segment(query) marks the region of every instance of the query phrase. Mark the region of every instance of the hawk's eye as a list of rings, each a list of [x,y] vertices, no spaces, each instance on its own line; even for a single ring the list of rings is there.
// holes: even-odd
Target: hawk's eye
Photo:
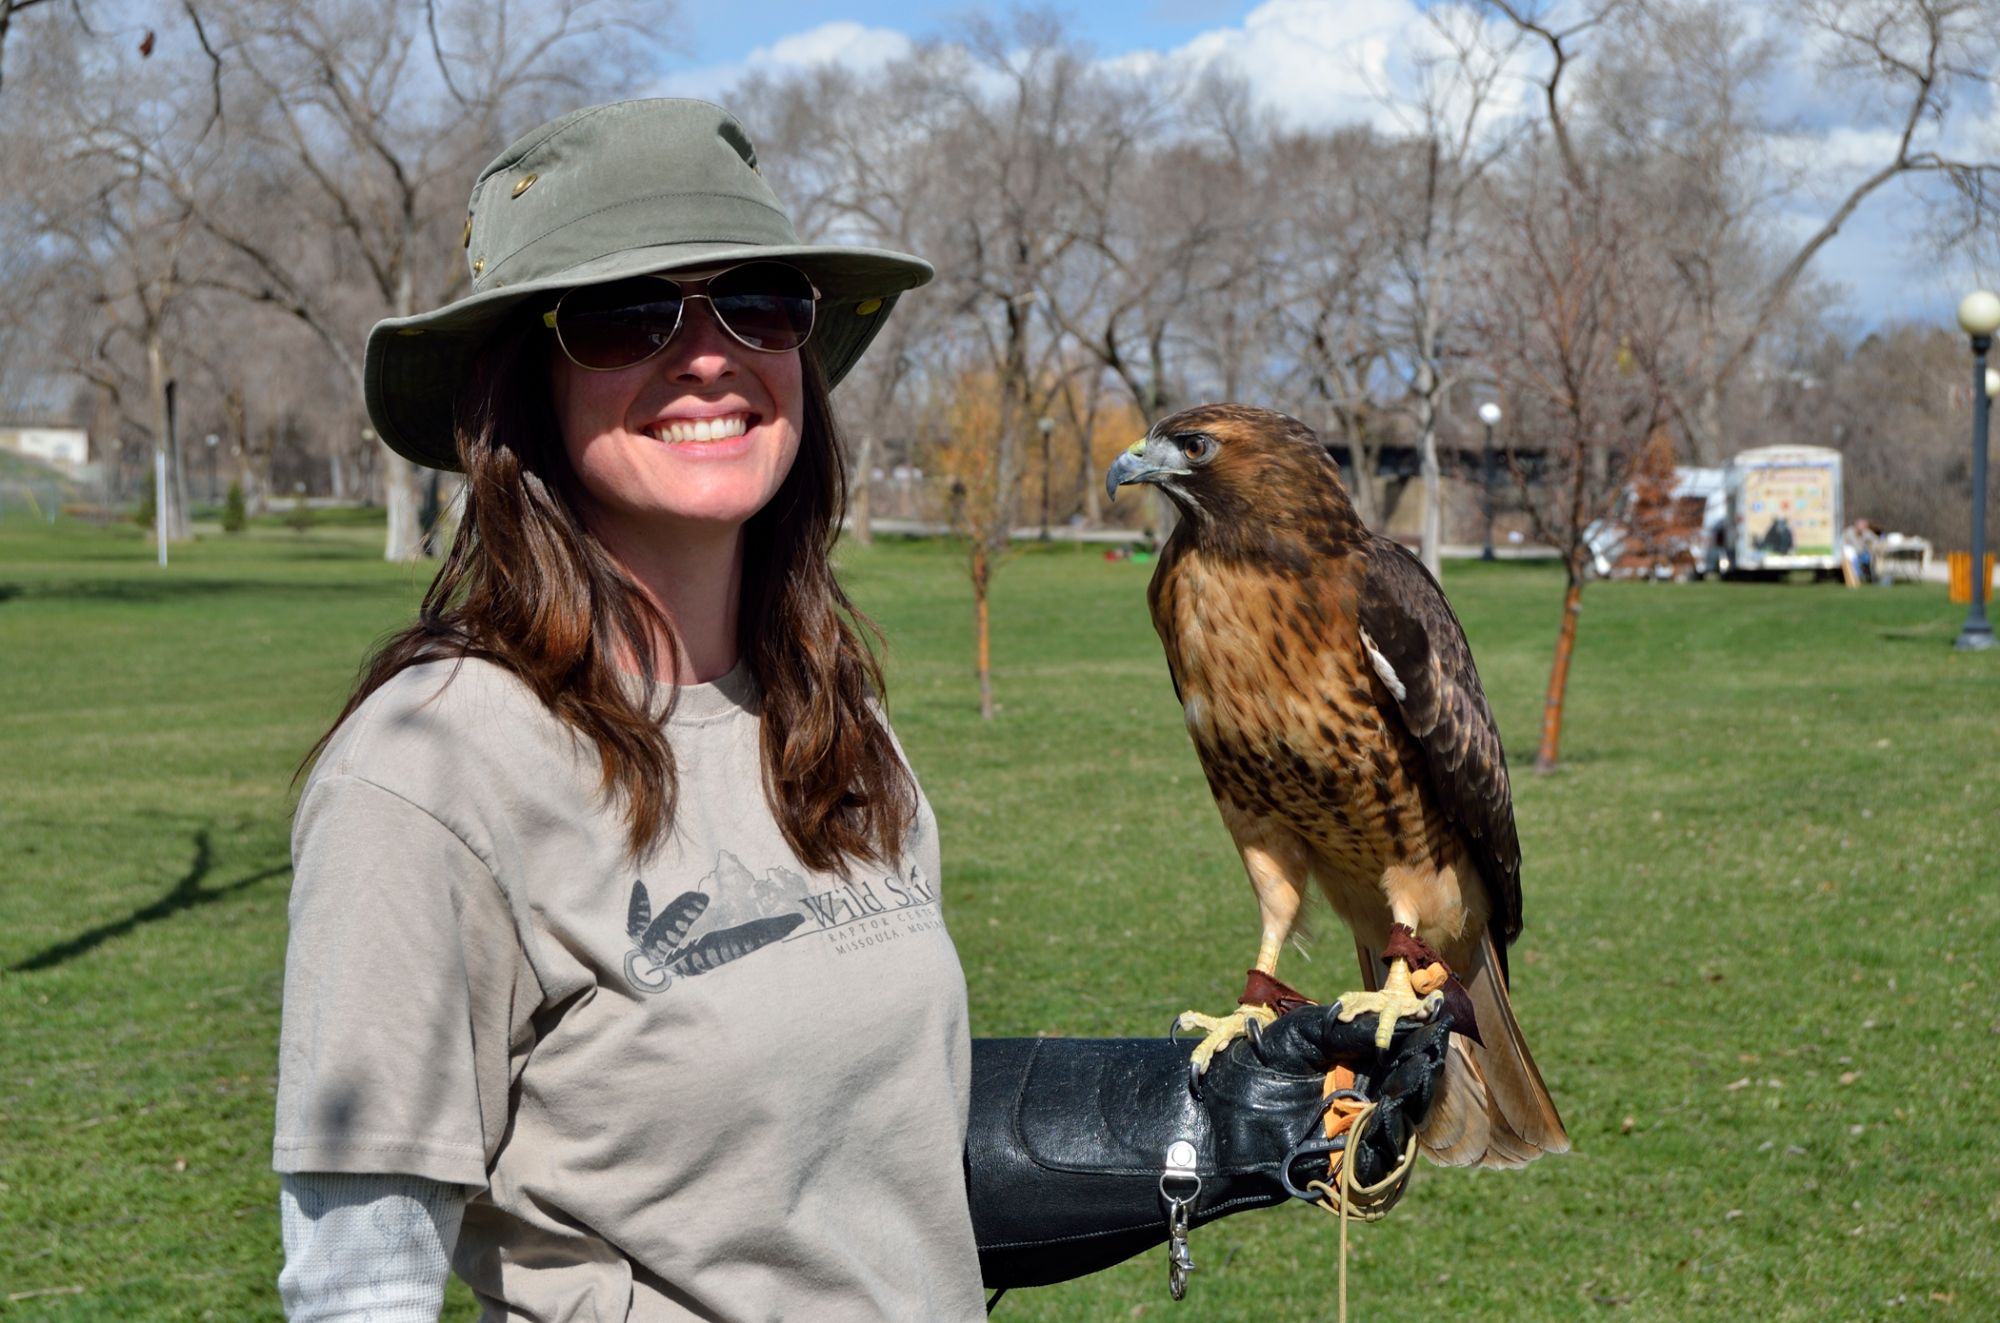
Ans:
[[[1205,433],[1190,433],[1177,438],[1183,454],[1189,461],[1200,462],[1210,458],[1216,447],[1214,439]]]

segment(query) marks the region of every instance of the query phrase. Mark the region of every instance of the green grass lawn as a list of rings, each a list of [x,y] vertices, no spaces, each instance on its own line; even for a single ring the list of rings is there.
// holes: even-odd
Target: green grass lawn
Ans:
[[[1576,1154],[1512,1174],[1423,1171],[1395,1218],[1354,1230],[1350,1288],[1356,1318],[2000,1318],[2000,1014],[1988,990],[2000,950],[2000,655],[1958,656],[1948,646],[1962,613],[1933,588],[1606,584],[1586,593],[1560,773],[1537,779],[1530,763],[1562,583],[1543,566],[1446,566],[1516,765],[1528,928],[1516,949],[1516,1007],[1576,1142]],[[293,768],[339,704],[367,645],[405,617],[422,588],[422,571],[381,564],[377,530],[344,523],[202,538],[162,572],[138,529],[0,522],[0,1319],[271,1318],[279,1257],[269,1147]],[[891,711],[944,827],[946,903],[981,1035],[1155,1033],[1183,1006],[1226,1006],[1256,948],[1256,913],[1185,737],[1143,602],[1146,569],[1070,548],[1024,550],[995,581],[997,721],[978,721],[962,558],[948,544],[844,549],[847,581],[891,638]],[[1336,1227],[1299,1207],[1238,1217],[1197,1232],[1189,1321],[1333,1318]],[[1157,1251],[1091,1280],[1007,1297],[999,1320],[1126,1319],[1170,1310]],[[1355,979],[1345,936],[1325,931],[1281,971],[1307,991],[1331,996]]]

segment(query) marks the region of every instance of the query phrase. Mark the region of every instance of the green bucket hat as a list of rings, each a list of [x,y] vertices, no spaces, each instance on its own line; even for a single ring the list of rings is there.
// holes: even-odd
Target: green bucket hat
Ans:
[[[801,243],[780,202],[758,171],[755,148],[740,123],[716,106],[694,100],[652,99],[619,102],[572,112],[521,137],[483,170],[472,189],[464,240],[472,293],[431,313],[380,321],[369,334],[365,362],[365,403],[377,433],[394,451],[426,467],[457,469],[452,402],[471,360],[512,309],[566,289],[670,269],[779,258],[803,270],[822,294],[808,351],[815,353],[829,383],[840,381],[876,335],[901,292],[928,282],[934,271],[922,259],[885,249]]]

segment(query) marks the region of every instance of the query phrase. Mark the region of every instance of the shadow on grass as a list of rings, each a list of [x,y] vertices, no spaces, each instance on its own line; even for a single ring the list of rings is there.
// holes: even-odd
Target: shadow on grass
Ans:
[[[1878,638],[1886,642],[1915,643],[1936,643],[1940,640],[1953,638],[1959,632],[1960,622],[1949,620],[1937,620],[1915,625],[1882,629],[1877,631]]]
[[[32,600],[79,600],[125,602],[161,602],[190,597],[209,597],[245,590],[268,589],[269,585],[250,580],[214,579],[179,579],[168,581],[149,581],[137,579],[102,579],[84,580],[62,579],[27,585],[12,584],[0,585],[0,594]]]
[[[158,580],[135,579],[59,580],[28,584],[0,583],[0,603],[14,598],[25,602],[80,601],[154,605],[231,595],[269,593],[280,588],[289,595],[382,596],[386,590],[380,582],[336,580],[302,584],[283,584],[271,579],[217,578]],[[284,559],[294,561],[344,559],[336,556],[294,553]]]
[[[28,957],[8,967],[8,972],[23,973],[49,969],[85,954],[107,941],[124,935],[145,924],[172,917],[180,912],[215,902],[264,880],[290,871],[290,864],[270,867],[210,890],[201,885],[213,866],[212,845],[207,828],[194,833],[195,855],[189,870],[162,898],[120,919],[99,926]]]

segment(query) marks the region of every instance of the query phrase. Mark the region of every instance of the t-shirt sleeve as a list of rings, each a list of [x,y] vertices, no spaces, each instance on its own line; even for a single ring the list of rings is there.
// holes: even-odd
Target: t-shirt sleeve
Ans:
[[[310,784],[296,817],[273,1166],[280,1172],[401,1173],[481,1189],[505,1127],[511,1046],[538,998],[509,907],[488,867],[459,836],[418,805],[364,778],[331,774]]]

